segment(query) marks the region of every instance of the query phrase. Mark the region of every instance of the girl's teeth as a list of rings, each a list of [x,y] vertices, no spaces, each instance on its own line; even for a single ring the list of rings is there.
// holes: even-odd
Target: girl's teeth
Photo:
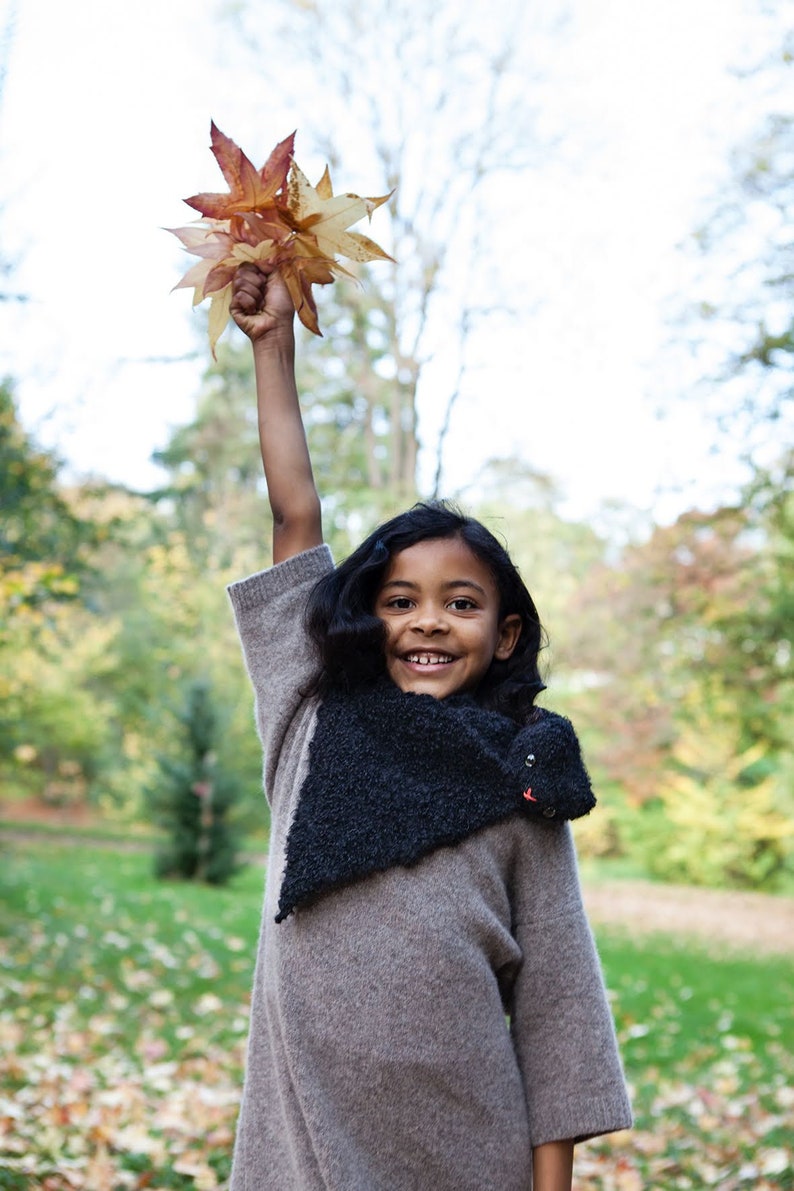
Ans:
[[[436,655],[419,654],[415,655],[409,655],[408,661],[415,664],[426,665],[438,664],[451,662],[452,658],[447,655]]]

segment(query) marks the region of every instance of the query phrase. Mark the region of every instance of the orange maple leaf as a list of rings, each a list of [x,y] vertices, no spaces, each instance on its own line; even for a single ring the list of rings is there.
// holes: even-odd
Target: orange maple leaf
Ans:
[[[211,149],[230,188],[230,194],[212,193],[200,193],[185,200],[186,204],[197,210],[206,218],[225,219],[243,211],[260,211],[275,204],[277,194],[285,188],[293,153],[295,132],[277,145],[261,170],[257,170],[236,143],[218,129],[213,120],[211,124]]]
[[[350,225],[371,214],[391,196],[365,198],[352,194],[334,195],[327,166],[316,188],[310,184],[292,157],[295,133],[278,144],[259,171],[237,145],[211,123],[211,149],[230,188],[229,193],[201,193],[184,201],[200,212],[202,219],[191,227],[172,229],[187,251],[201,258],[182,278],[175,288],[193,287],[195,305],[210,298],[209,335],[213,358],[218,340],[229,320],[233,276],[242,263],[266,262],[283,275],[301,321],[311,332],[321,335],[312,285],[331,283],[336,275],[349,274],[336,258],[337,253],[357,262],[393,259],[368,237],[348,230]]]

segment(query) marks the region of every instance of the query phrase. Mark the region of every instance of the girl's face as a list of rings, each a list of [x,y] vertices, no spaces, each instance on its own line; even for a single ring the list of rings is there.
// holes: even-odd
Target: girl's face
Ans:
[[[429,694],[437,698],[475,689],[494,660],[510,658],[519,638],[522,623],[518,613],[499,619],[500,596],[490,570],[459,537],[424,540],[392,556],[375,600],[374,614],[382,620],[387,629],[386,652],[387,673],[402,691]]]

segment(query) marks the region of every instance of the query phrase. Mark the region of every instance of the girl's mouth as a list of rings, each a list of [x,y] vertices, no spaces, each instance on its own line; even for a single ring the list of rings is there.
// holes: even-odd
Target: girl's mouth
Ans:
[[[419,651],[403,655],[403,661],[413,665],[424,666],[446,665],[456,661],[452,655],[439,653],[432,653],[424,651]]]

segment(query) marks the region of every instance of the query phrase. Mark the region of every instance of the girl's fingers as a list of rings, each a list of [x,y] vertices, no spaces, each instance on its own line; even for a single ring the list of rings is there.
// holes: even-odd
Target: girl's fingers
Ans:
[[[266,296],[266,284],[261,276],[257,277],[257,271],[254,270],[253,274],[242,275],[242,270],[238,270],[233,282],[233,292],[232,305],[248,314],[252,314],[264,307]]]
[[[232,308],[238,310],[243,314],[250,315],[256,313],[259,307],[259,302],[255,297],[244,292],[238,292],[233,301]]]
[[[264,293],[267,285],[267,277],[260,269],[253,265],[245,264],[239,267],[236,272],[233,279],[233,288],[244,288],[252,292],[259,292]]]
[[[261,315],[277,322],[286,321],[294,315],[294,306],[282,278],[272,266],[246,263],[238,267],[232,282],[231,314],[238,320],[243,319],[250,322],[251,326],[242,326],[248,334],[256,319]]]
[[[242,285],[235,285],[233,289],[232,305],[250,310],[255,308],[259,301],[261,296],[256,291],[252,291],[249,287]]]

